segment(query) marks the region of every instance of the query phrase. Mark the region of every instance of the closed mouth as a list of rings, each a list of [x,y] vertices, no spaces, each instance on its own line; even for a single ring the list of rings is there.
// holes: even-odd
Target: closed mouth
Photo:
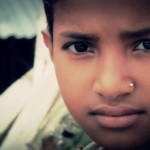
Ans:
[[[127,106],[116,106],[112,107],[108,106],[100,106],[102,107],[98,107],[91,111],[90,114],[93,115],[99,115],[114,116],[114,117],[117,116],[115,117],[120,116],[128,115],[137,114],[141,114],[145,112],[142,110]]]
[[[139,119],[142,114],[145,113],[144,111],[130,106],[116,106],[112,107],[108,106],[101,106],[96,108],[90,112],[90,115],[94,116],[94,117],[98,123],[102,126],[106,128],[126,128],[135,124]]]

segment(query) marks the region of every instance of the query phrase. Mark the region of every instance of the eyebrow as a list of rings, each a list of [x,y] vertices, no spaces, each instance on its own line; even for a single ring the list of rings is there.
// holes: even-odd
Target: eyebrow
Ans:
[[[131,32],[133,31],[129,32],[131,31],[126,31],[122,33],[121,34],[121,38],[126,39],[130,38],[131,39],[142,37],[150,35],[150,28],[143,28],[145,29],[140,29],[136,31]]]
[[[68,38],[71,38],[77,40],[81,40],[85,41],[83,40],[88,41],[94,41],[92,42],[100,40],[98,39],[100,38],[92,34],[76,33],[72,32],[64,32],[60,34],[62,35],[61,36]]]
[[[71,38],[77,40],[93,41],[91,42],[97,41],[95,42],[99,41],[99,37],[95,35],[91,34],[78,33],[74,32],[65,32],[61,33],[61,36],[68,38]],[[125,31],[120,34],[121,38],[124,39],[133,39],[142,37],[150,35],[150,28],[144,28],[142,29],[137,30],[135,31]]]

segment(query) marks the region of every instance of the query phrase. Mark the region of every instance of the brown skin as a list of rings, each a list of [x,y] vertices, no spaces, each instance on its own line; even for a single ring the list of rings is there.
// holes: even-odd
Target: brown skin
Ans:
[[[54,64],[58,81],[62,95],[67,106],[71,113],[80,125],[89,135],[95,141],[107,149],[127,149],[131,150],[144,148],[149,147],[150,139],[150,55],[148,46],[143,45],[145,38],[148,44],[150,40],[150,35],[149,31],[144,32],[142,31],[150,27],[150,2],[147,0],[98,0],[67,0],[58,4],[55,11],[55,17],[53,35],[53,43],[50,43],[50,37],[48,34],[44,34],[45,43],[52,53],[51,57]],[[98,116],[92,114],[95,109],[99,109],[99,111],[104,108],[114,110],[124,107],[133,108],[138,111],[136,120],[131,125],[125,126],[116,125],[111,119],[112,127],[109,127],[102,125],[96,117]],[[77,52],[78,48],[82,48],[78,45],[80,47],[74,47],[75,41],[83,45],[85,52]],[[134,83],[134,88],[129,87],[129,83]],[[78,34],[78,37],[72,36],[72,33]],[[132,34],[141,31],[140,34]],[[84,40],[80,37],[84,34]]]

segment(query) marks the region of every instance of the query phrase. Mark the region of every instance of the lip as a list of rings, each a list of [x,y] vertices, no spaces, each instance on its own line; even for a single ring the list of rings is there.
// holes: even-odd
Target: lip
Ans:
[[[99,106],[101,107],[97,107],[90,112],[90,115],[94,116],[96,120],[102,127],[116,129],[120,129],[127,128],[137,123],[142,113],[143,115],[144,111],[130,106]]]

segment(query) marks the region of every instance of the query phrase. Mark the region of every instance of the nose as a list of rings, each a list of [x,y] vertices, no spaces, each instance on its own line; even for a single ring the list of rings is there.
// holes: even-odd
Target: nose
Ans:
[[[100,95],[106,99],[113,100],[126,95],[131,95],[129,94],[133,93],[135,87],[134,86],[134,82],[132,76],[130,75],[130,71],[127,60],[121,57],[120,59],[116,57],[113,58],[109,58],[104,60],[98,65],[102,65],[101,69],[96,68],[97,72],[96,74],[97,74],[95,79],[93,88],[96,93]]]

